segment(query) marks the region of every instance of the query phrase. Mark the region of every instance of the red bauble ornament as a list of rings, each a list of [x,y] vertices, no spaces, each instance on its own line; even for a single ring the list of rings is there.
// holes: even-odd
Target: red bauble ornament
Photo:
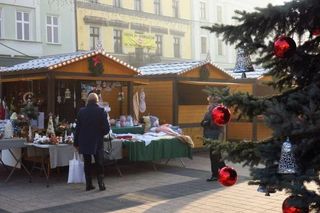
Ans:
[[[233,168],[226,166],[219,171],[219,175],[218,179],[221,184],[225,186],[231,186],[235,184],[237,180],[237,173]]]
[[[294,196],[292,195],[288,197],[284,200],[282,207],[282,209],[283,213],[308,213],[308,209],[307,208],[303,208],[303,209],[292,205],[288,203],[291,200],[298,200],[302,198],[298,196]]]
[[[226,107],[222,105],[220,105],[211,110],[211,116],[213,122],[214,120],[214,123],[220,126],[222,126],[226,124],[230,121],[231,117],[231,113],[229,109]]]
[[[277,39],[274,43],[274,53],[277,57],[281,58],[285,58],[289,57],[293,55],[296,49],[296,45],[294,40],[292,38],[285,36],[281,36],[277,38]]]
[[[317,29],[313,29],[311,33],[312,33],[313,36],[319,36],[320,34],[320,28],[315,28]]]

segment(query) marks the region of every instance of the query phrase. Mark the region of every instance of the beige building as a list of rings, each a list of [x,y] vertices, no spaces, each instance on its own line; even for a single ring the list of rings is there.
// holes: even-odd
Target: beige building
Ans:
[[[191,22],[191,1],[187,0],[183,1],[173,0],[77,0],[77,38],[78,50],[85,50],[94,49],[100,41],[105,51],[122,59],[132,65],[137,67],[146,64],[157,62],[165,62],[192,59],[191,34],[192,25]]]

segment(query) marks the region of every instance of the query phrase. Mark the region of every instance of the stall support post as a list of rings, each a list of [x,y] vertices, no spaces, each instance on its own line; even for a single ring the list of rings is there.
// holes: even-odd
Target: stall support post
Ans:
[[[179,95],[178,92],[178,82],[176,77],[173,81],[173,86],[172,90],[174,91],[172,91],[173,97],[172,95],[173,99],[172,101],[173,105],[173,112],[172,110],[173,115],[173,119],[172,121],[173,125],[178,125],[178,115],[179,111],[178,107],[179,109],[178,100]]]
[[[257,139],[257,130],[258,128],[257,123],[257,119],[255,116],[252,121],[252,141],[256,141]],[[257,91],[257,82],[254,82],[253,85],[252,92],[254,96],[256,95]]]
[[[52,73],[48,73],[47,78],[47,110],[47,114],[52,113],[54,114],[55,112],[55,81],[54,77]]]
[[[128,92],[127,97],[128,103],[127,107],[128,107],[127,111],[129,115],[133,115],[133,82],[129,82],[128,85]]]

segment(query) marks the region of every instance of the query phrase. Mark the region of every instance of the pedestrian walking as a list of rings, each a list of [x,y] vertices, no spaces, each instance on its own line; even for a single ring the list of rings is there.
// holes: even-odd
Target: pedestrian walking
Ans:
[[[103,163],[104,159],[104,150],[103,141],[104,135],[107,135],[109,133],[110,129],[107,112],[103,108],[99,107],[98,102],[99,99],[97,93],[90,93],[87,99],[87,103],[86,107],[81,108],[77,116],[77,122],[75,134],[74,145],[81,155],[83,153],[84,163],[84,170],[86,181],[86,190],[88,191],[96,188],[92,185],[92,156],[94,157],[99,188],[101,191],[106,189],[103,179],[104,177],[104,167]]]

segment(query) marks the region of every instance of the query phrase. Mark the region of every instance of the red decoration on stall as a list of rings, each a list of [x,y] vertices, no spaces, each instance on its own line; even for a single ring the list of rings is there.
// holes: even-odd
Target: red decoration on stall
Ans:
[[[212,121],[214,121],[214,123],[220,126],[222,126],[226,124],[230,121],[231,117],[231,113],[229,109],[226,107],[222,105],[218,105],[218,106],[212,109],[211,114]]]
[[[93,57],[89,57],[88,60],[88,68],[90,72],[94,75],[99,75],[103,74],[104,70],[103,63],[100,57],[98,56],[100,55],[97,55]]]
[[[274,43],[274,53],[277,57],[281,58],[285,58],[289,57],[293,55],[296,49],[296,45],[294,40],[292,38],[285,36],[281,36],[277,38],[277,39]]]
[[[297,200],[302,198],[298,196],[294,196],[292,195],[288,197],[284,200],[282,207],[282,209],[283,213],[308,213],[308,209],[306,208],[300,208],[293,205],[290,205],[289,202],[291,200]]]
[[[231,186],[235,184],[237,180],[237,173],[233,168],[226,166],[219,171],[219,175],[218,179],[221,184],[225,186]]]
[[[94,65],[95,66],[96,66],[101,63],[99,56],[98,55],[92,58]]]

